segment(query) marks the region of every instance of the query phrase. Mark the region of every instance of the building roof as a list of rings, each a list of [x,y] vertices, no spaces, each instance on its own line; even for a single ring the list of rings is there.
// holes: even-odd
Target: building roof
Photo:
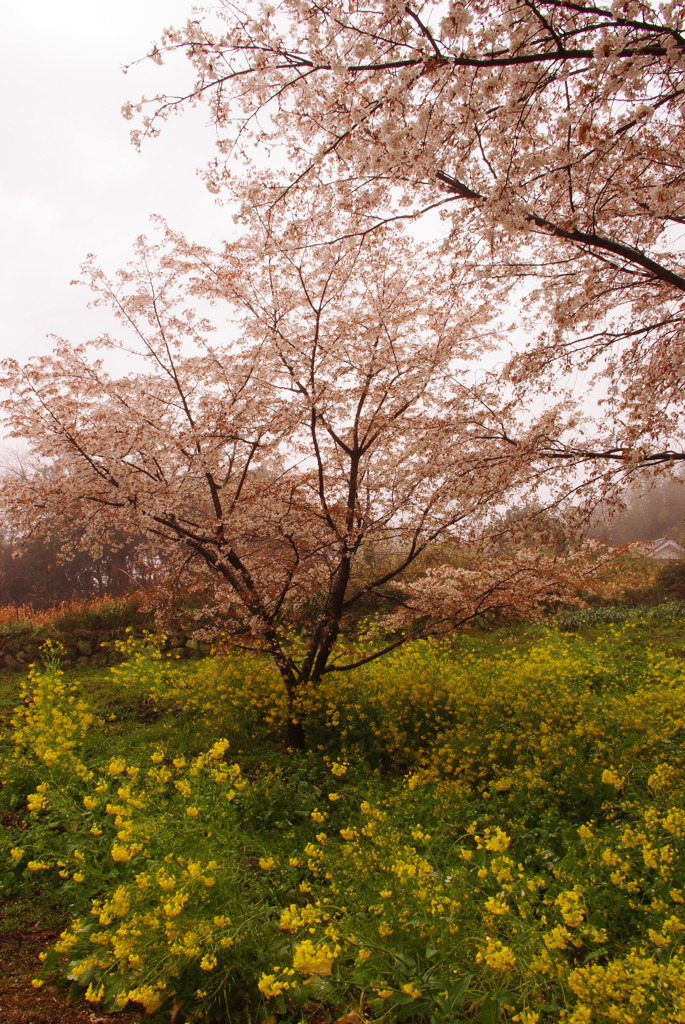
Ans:
[[[656,558],[662,557],[681,558],[685,559],[685,548],[670,538],[666,537],[662,537],[646,543],[649,556]]]

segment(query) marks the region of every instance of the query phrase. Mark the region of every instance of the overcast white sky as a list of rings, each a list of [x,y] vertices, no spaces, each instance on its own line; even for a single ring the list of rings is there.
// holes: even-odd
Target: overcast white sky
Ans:
[[[26,0],[8,3],[0,11],[0,27],[4,44],[0,73],[3,102],[1,113],[3,153],[0,163],[0,207],[4,260],[0,281],[2,308],[0,355],[24,357],[50,350],[50,332],[79,342],[97,333],[102,312],[86,310],[87,290],[69,286],[86,254],[93,253],[112,272],[127,260],[134,238],[148,229],[149,214],[158,213],[199,241],[211,242],[231,232],[227,213],[216,206],[196,172],[212,155],[212,133],[204,125],[205,111],[174,120],[158,139],[137,153],[129,142],[130,123],[121,118],[121,104],[175,85],[172,71],[148,63],[124,76],[121,66],[145,54],[166,25],[183,23],[191,13],[192,0]]]
[[[136,236],[150,230],[149,215],[160,214],[195,240],[212,244],[233,233],[229,212],[217,206],[196,172],[214,155],[212,129],[206,125],[207,112],[201,107],[167,123],[159,139],[148,142],[138,153],[129,142],[130,124],[120,114],[122,103],[168,89],[174,92],[191,73],[186,61],[160,68],[148,61],[124,75],[121,68],[145,55],[166,26],[182,24],[192,14],[193,0],[10,0],[0,5],[0,30],[5,43],[0,75],[3,154],[0,163],[0,214],[4,259],[1,277],[0,359],[9,355],[22,359],[51,350],[50,333],[78,342],[94,337],[113,322],[104,310],[88,310],[89,291],[69,285],[89,252],[111,273],[127,261]]]

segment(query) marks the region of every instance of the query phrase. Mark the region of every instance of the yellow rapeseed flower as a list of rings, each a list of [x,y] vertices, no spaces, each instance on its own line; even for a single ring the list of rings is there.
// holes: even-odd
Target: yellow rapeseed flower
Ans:
[[[340,951],[340,946],[331,947],[327,944],[316,945],[310,940],[305,940],[295,947],[293,958],[293,968],[300,973],[327,976],[331,974],[332,966]]]
[[[498,940],[494,940],[488,937],[485,948],[476,954],[476,961],[480,963],[485,962],[487,966],[495,970],[499,970],[503,971],[508,970],[514,966],[516,962],[516,958],[513,952],[508,946],[504,945]]]

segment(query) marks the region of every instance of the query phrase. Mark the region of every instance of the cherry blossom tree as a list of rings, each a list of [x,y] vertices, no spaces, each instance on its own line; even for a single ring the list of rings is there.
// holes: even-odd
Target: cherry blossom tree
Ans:
[[[580,586],[589,567],[531,550],[494,561],[486,556],[488,533],[500,534],[503,506],[511,495],[522,501],[540,482],[539,452],[561,428],[560,412],[527,423],[486,375],[475,376],[469,367],[488,343],[480,309],[450,262],[423,256],[401,236],[357,238],[312,247],[304,234],[305,217],[275,234],[254,226],[250,238],[213,253],[169,232],[157,243],[139,239],[136,262],[111,280],[92,263],[85,268],[100,301],[112,305],[121,323],[122,337],[104,336],[83,347],[58,341],[52,355],[4,363],[3,384],[12,394],[8,415],[14,435],[27,439],[35,455],[54,464],[56,471],[6,481],[3,498],[28,534],[36,515],[78,520],[82,542],[99,546],[113,527],[137,536],[143,530],[165,549],[170,567],[186,563],[201,588],[212,580],[225,617],[235,619],[243,643],[269,652],[282,676],[290,704],[287,743],[303,743],[298,696],[328,673],[348,670],[423,632],[462,624],[488,609],[531,608],[551,594],[561,596]],[[421,622],[412,634],[393,635],[372,650],[357,648],[345,637],[346,619],[369,593]],[[421,557],[440,539],[475,552],[468,569],[421,570]],[[405,601],[390,585],[415,569]],[[128,360],[123,374],[112,360],[123,349]],[[366,554],[383,547],[382,564]],[[302,635],[292,642],[293,621],[298,621]]]
[[[165,34],[151,56],[157,63],[180,51],[190,59],[195,79],[182,94],[160,96],[136,106],[143,119],[135,138],[155,135],[164,119],[189,103],[207,103],[217,135],[219,156],[208,172],[209,187],[222,194],[241,156],[246,162],[250,205],[287,205],[296,191],[328,187],[332,205],[350,211],[349,232],[363,232],[392,220],[439,210],[445,222],[447,252],[494,298],[525,297],[519,317],[535,340],[511,365],[511,378],[526,386],[534,376],[592,367],[603,404],[595,445],[557,443],[557,458],[668,463],[685,458],[682,430],[685,270],[681,245],[685,220],[685,41],[683,4],[635,0],[595,3],[584,0],[369,0],[285,0],[277,5],[261,0],[241,4],[222,0],[217,9]],[[267,159],[272,170],[255,172]]]

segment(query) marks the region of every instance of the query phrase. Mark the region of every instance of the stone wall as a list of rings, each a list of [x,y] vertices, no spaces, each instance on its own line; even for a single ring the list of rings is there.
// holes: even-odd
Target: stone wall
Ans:
[[[111,630],[84,629],[80,628],[66,632],[52,627],[28,631],[24,633],[16,632],[0,635],[0,664],[6,669],[14,670],[25,669],[29,664],[42,662],[40,647],[49,639],[60,642],[64,650],[61,662],[64,668],[79,665],[104,666],[120,661],[122,656],[114,647],[114,641],[121,635]],[[162,648],[173,658],[201,657],[209,654],[209,645],[201,643],[191,637],[177,636],[168,637]]]

